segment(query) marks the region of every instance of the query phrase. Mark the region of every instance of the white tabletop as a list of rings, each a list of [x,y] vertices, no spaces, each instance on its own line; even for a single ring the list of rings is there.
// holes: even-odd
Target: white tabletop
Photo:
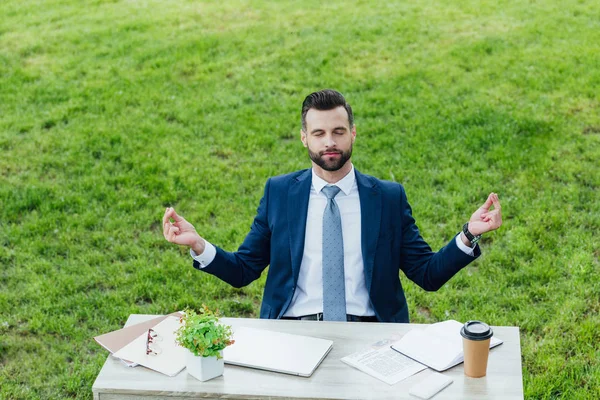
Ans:
[[[414,327],[424,325],[408,324],[275,320],[233,318],[223,318],[223,322],[234,327],[243,326],[318,337],[333,340],[333,348],[311,377],[307,378],[241,367],[226,365],[223,376],[203,383],[190,376],[184,370],[174,377],[169,377],[140,366],[131,369],[112,357],[108,357],[92,388],[94,399],[146,399],[150,398],[187,399],[193,398],[214,399],[369,399],[418,399],[408,394],[410,388],[433,371],[428,369],[391,386],[343,363],[340,359],[364,348],[382,339],[400,337]],[[505,342],[490,351],[486,377],[474,379],[465,376],[462,363],[443,373],[452,378],[453,383],[433,398],[437,400],[448,399],[523,399],[523,392],[519,330],[515,327],[493,327],[495,335]],[[155,315],[130,315],[126,325],[131,325],[155,317]]]

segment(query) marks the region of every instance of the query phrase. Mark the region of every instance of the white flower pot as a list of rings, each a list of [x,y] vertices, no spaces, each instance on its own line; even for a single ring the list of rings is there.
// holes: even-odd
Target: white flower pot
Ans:
[[[221,358],[218,360],[216,356],[210,357],[195,356],[192,352],[188,350],[186,356],[186,366],[188,374],[201,381],[206,381],[222,375],[224,371],[224,364],[223,353],[221,350],[220,354]]]

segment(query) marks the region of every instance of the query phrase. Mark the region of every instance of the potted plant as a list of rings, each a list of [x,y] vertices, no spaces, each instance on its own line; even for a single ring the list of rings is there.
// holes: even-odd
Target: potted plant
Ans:
[[[219,323],[219,314],[210,310],[207,306],[203,305],[203,308],[198,313],[190,309],[186,309],[184,314],[180,320],[182,325],[176,332],[176,340],[178,344],[188,350],[186,361],[186,367],[189,374],[201,381],[205,381],[222,375],[224,370],[223,349],[229,345],[233,344],[231,327]]]

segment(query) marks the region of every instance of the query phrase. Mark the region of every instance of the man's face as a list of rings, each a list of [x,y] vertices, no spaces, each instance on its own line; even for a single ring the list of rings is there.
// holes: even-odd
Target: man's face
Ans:
[[[324,111],[313,109],[309,110],[306,115],[306,131],[301,130],[301,139],[304,145],[308,150],[309,156],[314,163],[326,171],[336,171],[343,167],[350,158],[352,153],[352,147],[356,134],[355,128],[349,126],[348,114],[344,107],[341,106],[334,109]]]

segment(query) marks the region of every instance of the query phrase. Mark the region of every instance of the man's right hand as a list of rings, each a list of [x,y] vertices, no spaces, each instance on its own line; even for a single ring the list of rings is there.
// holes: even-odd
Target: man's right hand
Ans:
[[[177,214],[173,207],[167,208],[163,217],[163,233],[166,240],[172,243],[189,246],[195,253],[199,255],[203,253],[205,248],[205,242],[203,238],[198,235],[193,225]],[[172,218],[175,222],[170,222]]]

